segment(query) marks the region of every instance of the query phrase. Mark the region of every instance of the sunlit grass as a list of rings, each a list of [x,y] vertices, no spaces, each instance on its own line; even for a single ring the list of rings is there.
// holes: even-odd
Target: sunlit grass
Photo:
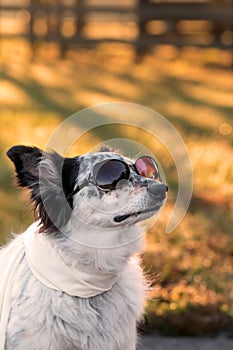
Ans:
[[[232,79],[229,72],[230,57],[228,53],[215,50],[207,50],[203,52],[193,49],[185,49],[182,53],[171,47],[157,48],[153,54],[146,56],[140,64],[133,64],[134,52],[126,46],[102,45],[93,50],[69,51],[64,61],[59,58],[56,48],[52,45],[45,50],[45,45],[38,49],[38,56],[32,60],[30,48],[24,41],[2,42],[2,54],[0,60],[2,71],[0,94],[1,109],[0,114],[0,159],[1,163],[0,182],[0,217],[1,241],[5,240],[10,231],[19,232],[29,224],[32,219],[27,195],[13,186],[13,167],[4,154],[10,146],[17,144],[33,145],[44,148],[51,134],[61,121],[82,108],[95,104],[114,101],[134,102],[155,109],[171,121],[184,138],[192,160],[194,173],[194,188],[193,199],[188,214],[178,228],[170,236],[164,233],[167,219],[171,211],[177,188],[177,177],[172,158],[163,146],[146,135],[133,128],[122,128],[118,130],[121,137],[135,139],[156,154],[164,169],[170,189],[168,202],[160,220],[150,231],[147,236],[147,249],[143,256],[145,270],[155,281],[148,308],[148,316],[152,325],[169,332],[188,333],[192,330],[186,328],[192,314],[193,333],[208,333],[211,328],[215,331],[219,330],[229,315],[233,316],[233,279],[232,274],[233,252],[232,219],[233,178],[232,151],[233,134],[232,129]],[[103,138],[120,137],[112,128],[100,128],[84,134],[72,147],[69,154],[83,154],[102,142]],[[209,328],[202,322],[205,313],[211,318],[207,322]],[[126,121],[135,122],[133,114]],[[73,129],[72,134],[83,130]],[[216,328],[216,317],[220,321]]]

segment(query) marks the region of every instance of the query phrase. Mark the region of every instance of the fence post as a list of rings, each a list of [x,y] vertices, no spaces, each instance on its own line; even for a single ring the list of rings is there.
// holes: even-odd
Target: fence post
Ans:
[[[136,63],[139,63],[141,61],[142,55],[146,52],[147,48],[146,45],[144,45],[142,41],[144,35],[145,37],[146,33],[146,27],[147,21],[141,14],[142,10],[143,10],[145,5],[148,4],[148,0],[138,0],[136,10],[137,15],[138,33],[138,37],[136,42],[135,55],[135,59]]]
[[[35,10],[34,6],[35,0],[30,0],[29,8],[28,9],[30,14],[29,31],[29,39],[32,52],[33,56],[35,53],[35,43],[34,26],[34,20]]]

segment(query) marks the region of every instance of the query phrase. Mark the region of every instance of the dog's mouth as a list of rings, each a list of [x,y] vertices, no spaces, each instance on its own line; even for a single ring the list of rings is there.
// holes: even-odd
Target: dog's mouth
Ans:
[[[160,209],[160,206],[157,206],[152,208],[144,210],[143,210],[133,213],[126,214],[122,215],[115,216],[113,220],[118,223],[122,222],[130,217],[137,216],[141,214],[145,214],[147,213],[154,212]]]

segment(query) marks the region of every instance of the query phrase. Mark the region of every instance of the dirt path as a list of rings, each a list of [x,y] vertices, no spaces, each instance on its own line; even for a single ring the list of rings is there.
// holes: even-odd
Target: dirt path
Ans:
[[[141,343],[137,350],[233,350],[233,339],[228,339],[224,337],[214,338],[196,338],[189,337],[185,338],[177,337],[168,337],[150,336],[146,336],[141,339]]]

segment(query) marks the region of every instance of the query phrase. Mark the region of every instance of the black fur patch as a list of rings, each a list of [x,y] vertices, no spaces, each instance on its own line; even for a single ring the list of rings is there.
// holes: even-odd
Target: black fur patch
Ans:
[[[68,222],[73,208],[73,200],[72,196],[67,202],[66,197],[73,192],[78,174],[79,166],[80,162],[78,157],[72,158],[64,158],[55,152],[49,153],[34,147],[20,146],[13,146],[7,153],[8,156],[14,163],[19,186],[28,188],[31,192],[31,197],[35,204],[35,210],[39,215],[42,224],[41,231],[50,233],[51,232],[56,232]]]

